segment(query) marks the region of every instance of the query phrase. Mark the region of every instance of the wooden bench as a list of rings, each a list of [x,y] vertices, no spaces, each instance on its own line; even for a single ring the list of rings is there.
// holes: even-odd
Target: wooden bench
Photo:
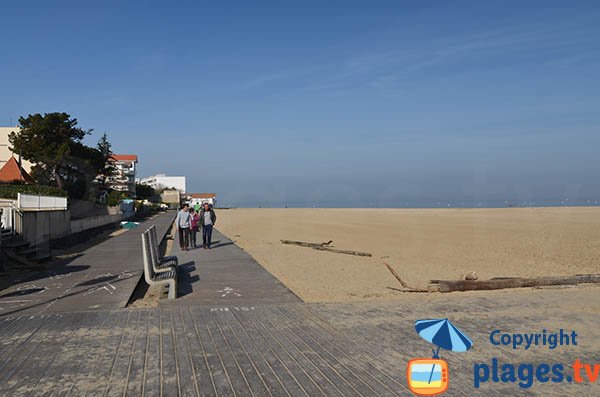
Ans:
[[[153,268],[152,251],[151,244],[152,246],[151,232],[147,230],[142,233],[142,245],[144,269],[144,275],[146,283],[151,286],[154,285],[164,285],[168,287],[168,299],[175,299],[177,295],[177,269],[171,266],[168,268],[170,269],[159,272],[154,272]]]
[[[175,256],[170,256],[160,257],[159,246],[156,231],[155,225],[152,225],[148,230],[150,238],[150,244],[152,264],[153,270],[155,273],[159,273],[171,270],[171,268],[175,268],[177,271],[178,262],[178,258]]]

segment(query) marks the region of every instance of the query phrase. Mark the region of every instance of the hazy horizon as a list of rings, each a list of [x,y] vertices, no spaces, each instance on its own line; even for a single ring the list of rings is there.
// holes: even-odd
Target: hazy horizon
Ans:
[[[187,176],[188,191],[216,191],[220,204],[236,206],[409,206],[413,203],[459,206],[463,202],[475,207],[533,203],[593,203],[600,199],[599,168],[600,126],[600,3],[591,1],[546,1],[489,3],[468,1],[448,3],[396,2],[290,3],[170,4],[151,2],[142,6],[114,1],[93,4],[65,1],[51,4],[20,2],[3,5],[4,38],[0,40],[0,79],[4,94],[0,99],[0,126],[27,114],[65,111],[78,119],[82,128],[96,129],[86,142],[91,145],[106,131],[116,153],[135,153],[140,157],[139,178],[159,173]]]

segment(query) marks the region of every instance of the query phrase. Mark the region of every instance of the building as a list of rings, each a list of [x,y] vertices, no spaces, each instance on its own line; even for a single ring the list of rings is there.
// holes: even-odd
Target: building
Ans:
[[[155,190],[166,189],[177,189],[182,196],[186,192],[186,176],[168,176],[165,174],[158,174],[150,177],[140,179],[138,183],[152,186]]]
[[[169,207],[174,208],[178,208],[179,205],[181,201],[181,197],[180,192],[176,189],[165,189],[161,194],[161,201],[166,204],[169,204]]]
[[[216,194],[214,193],[192,193],[187,196],[189,205],[192,206],[199,204],[209,203],[211,206],[216,207],[217,200],[216,199]]]
[[[113,154],[112,156],[116,170],[113,176],[108,179],[108,183],[109,187],[117,191],[125,192],[131,197],[135,197],[136,191],[136,172],[138,159],[138,155],[126,154]]]
[[[13,155],[18,159],[20,155],[17,153],[13,153],[10,148],[9,136],[11,132],[15,132],[19,131],[19,126],[13,127],[0,127],[0,167],[4,166],[8,162]],[[23,169],[27,172],[31,172],[32,165],[29,161],[22,160],[21,163]]]

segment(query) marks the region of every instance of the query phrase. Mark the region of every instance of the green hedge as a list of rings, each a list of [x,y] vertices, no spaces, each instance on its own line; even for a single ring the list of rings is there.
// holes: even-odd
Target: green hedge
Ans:
[[[49,186],[37,185],[32,185],[6,184],[0,184],[0,198],[11,199],[16,199],[18,193],[47,196],[64,197],[68,195],[63,191],[58,188]]]

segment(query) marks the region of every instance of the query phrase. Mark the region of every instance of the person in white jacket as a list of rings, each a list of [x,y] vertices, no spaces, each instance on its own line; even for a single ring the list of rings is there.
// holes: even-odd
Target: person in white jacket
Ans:
[[[177,215],[175,222],[177,230],[178,230],[180,246],[181,250],[189,250],[190,229],[191,223],[191,218],[190,214],[188,210],[189,208],[188,204],[184,204],[181,208]]]

